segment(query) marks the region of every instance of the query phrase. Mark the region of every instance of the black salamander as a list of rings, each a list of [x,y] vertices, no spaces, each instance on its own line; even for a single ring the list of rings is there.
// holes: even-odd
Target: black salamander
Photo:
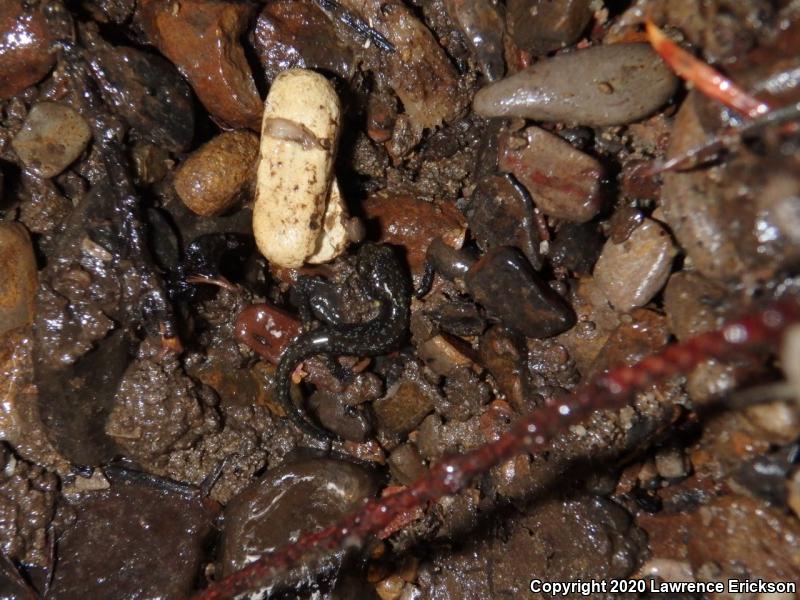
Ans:
[[[396,348],[405,338],[408,332],[412,288],[404,267],[390,246],[366,245],[359,250],[357,261],[357,274],[366,294],[380,304],[379,313],[372,319],[363,323],[342,325],[330,324],[302,334],[284,350],[277,369],[278,400],[290,417],[301,429],[319,439],[326,440],[339,439],[336,435],[316,425],[305,417],[303,411],[292,402],[290,394],[291,378],[293,372],[299,363],[315,355],[377,356]]]

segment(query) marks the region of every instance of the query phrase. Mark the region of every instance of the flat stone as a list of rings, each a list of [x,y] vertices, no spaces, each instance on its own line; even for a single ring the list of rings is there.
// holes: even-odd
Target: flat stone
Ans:
[[[549,216],[579,223],[590,221],[601,209],[601,181],[604,171],[598,161],[578,150],[561,138],[540,128],[532,126],[514,134],[501,137],[499,148],[499,168],[514,175],[529,191],[537,207]]]
[[[193,589],[199,576],[206,537],[211,532],[211,515],[207,514],[198,496],[194,498],[172,491],[142,483],[120,480],[113,482],[109,490],[82,493],[70,502],[76,514],[76,522],[58,536],[56,568],[50,593],[59,598],[80,600],[86,598],[86,591],[91,589],[91,597],[99,599],[188,597]]]

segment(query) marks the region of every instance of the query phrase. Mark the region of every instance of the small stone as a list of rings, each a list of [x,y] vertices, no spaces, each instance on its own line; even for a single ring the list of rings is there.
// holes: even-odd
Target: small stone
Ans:
[[[136,182],[140,185],[151,185],[160,181],[165,177],[174,163],[169,157],[167,151],[162,148],[149,143],[144,142],[135,144],[131,152]]]
[[[263,105],[257,90],[243,49],[239,40],[247,28],[254,10],[253,5],[215,0],[183,0],[179,3],[163,0],[145,0],[139,3],[138,15],[143,29],[148,37],[166,57],[170,59],[186,77],[200,100],[212,115],[228,127],[260,130]]]
[[[519,48],[535,55],[542,55],[567,46],[577,41],[587,26],[592,16],[591,0],[508,0],[506,10],[506,20],[510,35]]]
[[[231,209],[253,182],[255,175],[255,166],[259,150],[259,140],[255,134],[244,130],[223,132],[192,153],[179,167],[175,175],[174,184],[177,194],[188,208],[199,215],[208,217],[219,215]]]
[[[790,444],[800,436],[800,410],[796,403],[778,401],[754,405],[746,408],[745,412],[753,424],[767,434],[771,442],[779,445]]]
[[[561,138],[540,128],[532,126],[517,133],[501,137],[499,145],[499,168],[513,174],[529,191],[539,209],[549,216],[579,223],[589,221],[599,212],[601,205],[600,184],[604,173],[599,161],[578,150]]]
[[[406,195],[393,195],[382,192],[368,198],[363,205],[369,237],[376,238],[385,243],[402,246],[406,251],[406,257],[412,270],[420,270],[425,262],[425,253],[432,240],[440,236],[446,244],[452,247],[461,247],[466,231],[466,225],[459,211],[450,203],[435,204]]]
[[[405,582],[399,575],[392,575],[378,582],[375,587],[376,592],[381,600],[398,600],[402,593]]]
[[[486,253],[472,268],[467,275],[466,280],[468,290],[478,303],[503,322],[503,324],[528,337],[545,338],[564,332],[575,324],[575,314],[564,299],[551,288],[533,269],[525,257],[516,248],[500,247]]]
[[[611,334],[592,365],[592,373],[599,373],[618,366],[631,366],[661,349],[669,339],[669,332],[666,320],[664,316],[654,311],[646,309],[634,309],[616,328]]]
[[[465,213],[471,233],[480,249],[485,251],[498,246],[515,246],[523,252],[535,268],[541,268],[542,264],[539,252],[539,240],[533,221],[533,204],[528,196],[514,185],[505,177],[491,175],[480,181],[468,200],[468,204]]]
[[[75,598],[85,595],[87,582],[91,582],[92,597],[101,598],[187,597],[191,594],[204,558],[204,542],[211,529],[211,517],[205,510],[199,496],[191,497],[165,487],[119,480],[113,482],[110,489],[97,492],[87,492],[73,496],[69,504],[76,514],[76,522],[59,536],[56,565],[50,593],[60,598]]]
[[[664,307],[672,333],[680,340],[684,340],[702,333],[716,329],[720,323],[729,295],[725,287],[709,279],[694,271],[681,271],[671,275],[664,291]]]
[[[409,485],[417,479],[426,471],[420,455],[415,446],[406,443],[399,446],[392,451],[388,459],[389,467],[393,476],[403,485]]]
[[[434,397],[430,391],[421,387],[418,383],[409,379],[403,378],[390,387],[385,396],[373,403],[373,409],[381,427],[392,434],[401,435],[407,434],[419,425],[422,421],[434,408]]]
[[[373,473],[355,463],[329,458],[309,458],[286,463],[266,473],[249,487],[232,499],[225,509],[225,530],[222,544],[221,561],[224,576],[233,572],[264,554],[272,551],[294,539],[298,532],[317,530],[332,523],[360,506],[365,498],[373,497],[377,491],[376,479]]]
[[[24,164],[42,177],[50,178],[59,174],[81,155],[91,139],[91,131],[83,117],[70,107],[52,102],[40,102],[31,109],[21,130],[12,141],[12,147]]]
[[[680,448],[670,447],[661,450],[655,454],[655,466],[659,476],[667,480],[675,481],[683,478],[689,474],[689,466],[688,461]]]
[[[55,54],[51,48],[53,37],[48,28],[42,4],[25,2],[21,0],[4,0],[0,5],[0,99],[11,98],[42,79],[50,70],[55,61]]]
[[[653,220],[646,219],[643,223],[631,233],[630,238],[621,244],[614,244],[611,240],[607,241],[594,269],[594,279],[618,312],[628,312],[634,308],[644,306],[658,293],[667,281],[677,250],[669,234],[663,227]]]
[[[38,283],[37,266],[32,243],[29,234],[23,225],[15,222],[0,222],[0,270],[4,274],[0,281],[0,336],[15,328],[31,324],[35,313],[35,300]]]
[[[245,344],[273,364],[277,365],[283,350],[302,332],[302,326],[299,320],[292,315],[280,309],[269,304],[264,303],[252,305],[244,309],[237,317],[234,327],[235,334],[238,341]]]
[[[554,267],[565,268],[579,275],[590,275],[601,252],[604,244],[604,239],[595,224],[591,223],[576,224],[567,222],[562,225],[555,234],[555,238],[550,244],[548,256],[551,263]]]
[[[469,367],[474,363],[469,356],[472,352],[466,343],[457,338],[441,334],[433,337],[421,344],[418,349],[419,356],[433,371],[445,377],[459,367]]]

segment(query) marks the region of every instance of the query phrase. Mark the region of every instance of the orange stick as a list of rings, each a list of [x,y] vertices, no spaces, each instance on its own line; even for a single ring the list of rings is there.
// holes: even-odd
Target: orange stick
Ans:
[[[757,117],[769,112],[770,106],[766,103],[757,99],[728,79],[711,66],[696,58],[672,41],[649,18],[646,23],[647,34],[652,47],[678,76],[691,83],[704,94],[719,101],[728,107],[751,118]]]

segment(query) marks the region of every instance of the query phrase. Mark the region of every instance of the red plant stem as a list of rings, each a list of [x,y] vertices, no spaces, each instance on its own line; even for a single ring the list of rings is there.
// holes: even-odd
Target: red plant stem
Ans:
[[[719,101],[728,107],[742,114],[752,118],[760,116],[768,112],[770,108],[768,104],[756,98],[724,76],[711,66],[696,58],[668,38],[652,21],[648,20],[646,24],[647,34],[650,42],[654,49],[674,72],[680,77],[693,84],[704,94]]]
[[[558,434],[571,425],[584,420],[595,410],[619,409],[626,405],[635,391],[663,379],[688,372],[698,364],[710,358],[723,358],[764,345],[777,346],[785,329],[791,324],[800,321],[800,298],[787,297],[741,319],[730,322],[718,331],[706,333],[684,342],[672,345],[630,367],[617,368],[548,403],[519,420],[510,431],[497,440],[462,455],[449,457],[434,465],[427,474],[399,493],[365,503],[361,509],[323,530],[301,536],[297,541],[261,558],[209,587],[195,596],[196,600],[220,600],[267,585],[273,577],[294,566],[309,552],[358,546],[404,512],[463,489],[469,482],[498,464],[520,453],[539,451]]]

